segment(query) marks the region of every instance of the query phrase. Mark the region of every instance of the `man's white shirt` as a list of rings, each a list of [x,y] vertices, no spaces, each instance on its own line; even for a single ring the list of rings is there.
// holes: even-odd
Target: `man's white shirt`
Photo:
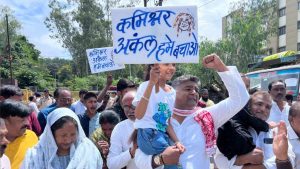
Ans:
[[[264,157],[264,161],[263,165],[268,169],[277,169],[275,161],[276,158],[273,152],[273,145],[264,143],[264,139],[267,138],[273,138],[273,131],[275,130],[271,130],[268,132],[260,132],[258,136],[256,132],[251,126],[248,130],[253,138],[253,140],[258,148],[260,148],[263,152]],[[214,155],[215,162],[218,168],[221,169],[241,169],[244,167],[235,165],[234,164],[236,160],[237,156],[235,156],[230,160],[228,160],[218,149],[217,152],[215,156]],[[293,152],[291,144],[289,143],[288,155],[291,162],[294,167],[295,158],[295,154]]]
[[[72,102],[71,109],[72,110],[78,115],[83,114],[84,114],[86,110],[86,108],[84,104],[79,100],[77,101],[73,103]]]
[[[171,118],[171,123],[178,138],[182,144],[186,147],[186,151],[180,156],[179,162],[183,169],[198,169],[200,165],[202,169],[209,169],[210,165],[210,160],[208,156],[205,151],[205,137],[200,126],[194,119],[197,112],[185,118],[183,122],[180,125],[175,119]],[[204,109],[211,113],[214,123],[215,131],[233,116],[243,108],[249,99],[249,95],[241,78],[239,73],[235,67],[228,67],[229,71],[222,72],[218,72],[227,89],[230,97],[213,106]],[[138,149],[136,153],[135,160],[136,163],[139,168],[149,169],[152,168],[151,165],[152,156],[148,156],[143,153]]]
[[[295,159],[295,163],[296,167],[295,169],[300,169],[300,140],[296,133],[295,132],[292,128],[293,127],[289,126],[287,132],[288,130],[288,138],[290,143],[291,143],[293,151],[294,152],[296,157]]]
[[[129,150],[130,147],[132,147],[132,143],[128,142],[134,130],[134,122],[128,119],[125,120],[117,124],[113,130],[112,133],[110,141],[110,147],[108,156],[107,160],[107,164],[108,168],[115,169],[119,169],[125,167],[128,169],[138,169],[138,168],[135,164],[134,160],[131,157]]]
[[[287,102],[285,102],[284,109],[281,111],[276,102],[272,101],[272,106],[270,111],[270,115],[267,121],[269,122],[272,121],[278,123],[282,120],[283,121],[284,121],[286,125],[287,123],[287,127],[289,125],[288,116],[290,107]]]

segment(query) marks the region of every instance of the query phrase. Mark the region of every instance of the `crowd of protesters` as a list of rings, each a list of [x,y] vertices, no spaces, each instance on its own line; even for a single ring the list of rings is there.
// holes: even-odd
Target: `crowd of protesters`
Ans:
[[[0,169],[107,169],[145,169],[158,168],[209,169],[213,157],[216,168],[223,169],[300,169],[300,101],[291,101],[290,97],[286,95],[286,83],[279,79],[271,82],[268,87],[268,91],[249,92],[250,80],[244,75],[239,73],[235,66],[226,66],[217,55],[213,54],[204,57],[202,63],[204,67],[214,70],[218,73],[228,92],[228,97],[218,103],[214,103],[209,97],[209,91],[201,86],[199,78],[192,75],[184,75],[173,79],[176,69],[176,64],[159,64],[149,65],[146,74],[145,82],[137,84],[130,80],[124,78],[118,80],[116,87],[112,87],[113,77],[108,74],[105,86],[98,94],[85,90],[79,90],[79,100],[74,103],[71,91],[67,88],[57,88],[52,95],[46,88],[43,92],[43,96],[37,95],[30,96],[28,105],[22,102],[23,93],[17,86],[5,85],[0,88]]]

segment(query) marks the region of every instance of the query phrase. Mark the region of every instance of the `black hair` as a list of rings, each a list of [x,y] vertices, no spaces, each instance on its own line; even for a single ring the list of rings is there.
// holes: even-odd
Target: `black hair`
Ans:
[[[9,117],[10,116],[15,116],[23,118],[29,116],[31,112],[29,107],[26,105],[20,102],[12,100],[13,99],[6,99],[6,100],[0,103],[0,118],[4,118],[5,119]]]
[[[105,110],[101,112],[99,119],[99,123],[100,125],[103,124],[108,123],[114,125],[118,124],[120,122],[120,118],[119,116],[115,111],[111,110]]]
[[[201,90],[200,88],[200,92],[199,90],[200,94],[206,93],[204,92],[208,92],[208,89],[204,88],[202,88]]]
[[[289,121],[291,117],[296,117],[298,113],[299,115],[300,113],[299,109],[300,107],[300,102],[297,102],[293,103],[289,110]]]
[[[70,91],[68,88],[64,87],[59,87],[61,88],[56,88],[53,94],[55,99],[59,98],[60,93],[64,90]],[[49,93],[49,95],[50,95],[50,94]]]
[[[173,79],[172,86],[172,87],[176,89],[179,85],[185,82],[188,82],[189,81],[197,83],[199,86],[200,82],[200,81],[198,77],[190,75],[183,75],[179,77],[177,77],[174,81]]]
[[[282,80],[275,80],[271,82],[270,82],[268,86],[268,90],[271,91],[272,88],[274,83],[280,82],[284,84],[284,85],[286,89],[286,83]]]
[[[84,101],[88,100],[89,98],[93,97],[97,99],[97,95],[93,92],[87,92],[84,97],[84,99],[83,97]]]
[[[64,116],[62,117],[56,121],[56,122],[52,124],[51,129],[53,136],[54,136],[55,131],[63,127],[64,124],[68,122],[72,122],[75,126],[78,131],[78,125],[77,121],[73,118],[69,116]]]
[[[29,101],[33,101],[34,97],[35,96],[29,96]]]
[[[88,94],[88,90],[84,89],[81,89],[79,92],[79,96],[82,95],[86,94],[87,92]]]
[[[109,100],[110,99],[110,95],[108,94],[106,94],[103,99],[104,100]]]
[[[144,81],[148,81],[150,78],[150,73],[151,67],[155,64],[148,64],[150,65],[145,65],[144,74]]]
[[[293,100],[293,95],[289,94],[286,94],[286,100],[294,101]]]
[[[37,92],[34,94],[36,97],[41,97],[41,94]]]
[[[272,98],[270,94],[266,91],[259,90],[257,91],[251,95],[251,96],[248,102],[248,105],[251,106],[253,99],[254,98],[258,95],[261,95],[265,97],[268,97],[271,102],[272,100]]]
[[[4,85],[4,86],[0,88],[0,96],[2,96],[6,99],[7,99],[15,95],[22,95],[22,91],[19,87],[12,85]]]

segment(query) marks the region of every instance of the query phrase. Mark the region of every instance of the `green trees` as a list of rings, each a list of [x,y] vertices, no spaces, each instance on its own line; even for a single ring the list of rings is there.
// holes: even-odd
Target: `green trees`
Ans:
[[[226,47],[223,49],[227,64],[237,65],[240,71],[244,72],[248,71],[247,65],[252,62],[254,62],[254,56],[260,55],[267,54],[268,50],[266,46],[268,40],[277,30],[278,21],[277,12],[277,0],[243,0],[233,6],[233,11],[230,16],[231,20],[231,24],[228,24],[226,31],[227,36],[221,43],[225,44]]]
[[[91,48],[102,47],[111,45],[111,37],[110,32],[104,30],[109,25],[104,18],[103,7],[97,2],[93,0],[71,0],[67,1],[67,3],[56,0],[52,0],[48,3],[51,10],[50,16],[46,19],[45,23],[49,29],[53,33],[52,37],[57,39],[61,41],[64,47],[68,49],[76,65],[81,65],[76,68],[76,74],[81,76],[86,75],[89,73],[86,54],[86,49]]]
[[[13,11],[12,11],[7,7],[0,6],[0,53],[1,57],[0,68],[0,72],[1,78],[5,79],[9,78],[9,58],[7,48],[7,35],[5,15],[8,14],[9,24],[9,30],[11,49],[13,78],[16,78],[20,87],[22,88],[32,86],[38,86],[39,88],[43,88],[50,85],[53,78],[50,77],[47,69],[44,69],[39,65],[40,51],[37,50],[34,45],[27,40],[27,38],[19,33],[21,26],[20,24],[13,15]]]
[[[132,6],[132,4],[137,4],[138,0],[130,0],[127,5],[126,3],[121,4],[121,0],[104,0],[100,3],[99,1],[89,0],[70,0],[66,2],[55,0],[50,0],[49,5],[51,9],[50,16],[46,18],[45,24],[53,34],[53,38],[60,40],[63,44],[63,48],[64,47],[68,49],[76,65],[80,65],[76,70],[76,74],[81,77],[89,74],[89,70],[88,63],[86,55],[86,49],[90,48],[94,48],[107,47],[112,46],[112,35],[111,26],[110,9],[119,6]]]
[[[267,43],[269,38],[277,31],[278,20],[277,16],[276,0],[242,0],[232,5],[232,12],[229,17],[226,29],[226,37],[216,42],[210,41],[206,39],[202,39],[200,45],[200,64],[203,57],[209,54],[214,53],[218,54],[227,65],[234,65],[238,67],[239,71],[245,73],[249,71],[247,65],[254,61],[255,56],[267,54],[267,49],[265,44]],[[179,64],[177,71],[177,75],[186,74],[192,74],[198,76],[201,80],[203,86],[212,89],[220,88],[222,92],[218,93],[225,93],[225,89],[223,89],[221,82],[218,76],[215,72],[205,69],[201,65],[193,64]]]
[[[7,12],[9,19],[12,55],[13,55],[13,76],[18,79],[20,87],[36,86],[40,89],[46,88],[53,89],[58,86],[66,86],[73,90],[78,90],[82,88],[91,89],[101,89],[105,83],[106,73],[89,75],[89,68],[87,62],[85,50],[89,48],[112,46],[110,9],[119,6],[130,6],[129,3],[118,0],[109,1],[107,0],[98,1],[88,0],[69,0],[64,2],[57,0],[50,0],[49,4],[51,12],[45,22],[47,26],[52,33],[52,37],[62,42],[63,46],[69,50],[72,56],[72,60],[59,59],[59,58],[52,59],[42,58],[39,51],[35,47],[27,38],[19,33],[21,26],[19,22],[13,17],[13,13],[8,7],[0,7],[0,56],[6,56],[6,27],[4,17]],[[228,65],[236,65],[241,72],[248,72],[247,64],[253,62],[255,56],[265,54],[267,50],[265,46],[268,39],[277,29],[276,4],[276,0],[243,0],[233,5],[230,20],[227,25],[225,38],[216,42],[210,41],[204,38],[200,42],[200,64],[203,56],[213,53],[217,53],[224,61]],[[210,88],[217,87],[222,88],[217,75],[212,71],[205,69],[199,64],[177,64],[177,71],[175,76],[186,74],[192,74],[200,77],[203,86]],[[142,65],[126,65],[126,69],[112,72],[114,79],[125,78],[129,78],[138,82],[142,81],[144,69]],[[0,74],[2,78],[9,78],[9,63],[7,58],[0,60]],[[131,0],[136,5],[139,0]]]

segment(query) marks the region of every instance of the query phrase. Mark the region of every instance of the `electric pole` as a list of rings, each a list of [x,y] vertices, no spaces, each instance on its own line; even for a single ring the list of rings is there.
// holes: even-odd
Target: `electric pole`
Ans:
[[[9,28],[8,20],[8,16],[6,13],[6,19],[7,35],[7,42],[6,51],[8,55],[8,57],[7,57],[9,61],[10,71],[10,82],[12,86],[13,84],[12,69],[12,59],[13,59],[11,55],[11,47],[10,43]]]

